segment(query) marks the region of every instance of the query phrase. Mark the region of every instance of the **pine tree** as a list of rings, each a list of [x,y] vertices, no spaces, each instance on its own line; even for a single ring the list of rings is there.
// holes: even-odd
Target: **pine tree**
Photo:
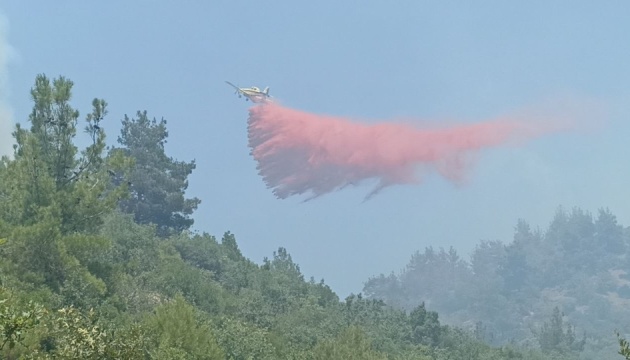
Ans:
[[[103,292],[102,284],[87,273],[83,267],[89,256],[81,257],[78,253],[94,255],[101,242],[96,234],[105,215],[114,210],[118,201],[126,192],[125,186],[112,187],[109,183],[107,169],[113,169],[124,175],[126,164],[124,157],[116,156],[106,160],[103,156],[105,145],[105,134],[100,124],[107,112],[105,100],[94,99],[92,112],[87,115],[85,131],[93,142],[81,152],[74,143],[79,114],[70,104],[73,82],[63,77],[51,81],[44,75],[37,75],[31,94],[34,104],[29,119],[31,125],[30,130],[17,125],[14,135],[16,142],[13,159],[3,157],[0,174],[0,237],[4,238],[3,257],[20,271],[16,273],[30,282],[47,284],[54,291],[61,291],[73,281],[83,283],[84,288],[94,288],[96,292]],[[80,296],[86,295],[91,291],[85,290]]]
[[[166,155],[164,147],[168,134],[166,127],[166,120],[158,121],[149,119],[146,111],[137,113],[137,118],[130,118],[126,115],[122,123],[123,127],[117,141],[123,148],[115,148],[110,151],[111,157],[120,152],[134,159],[135,166],[130,177],[130,186],[131,196],[119,204],[124,212],[133,214],[136,222],[142,224],[156,224],[158,235],[165,237],[173,233],[178,233],[189,228],[195,222],[190,216],[201,202],[198,198],[185,199],[185,191],[188,186],[187,178],[196,167],[194,160],[190,162],[177,161]],[[119,174],[112,174],[116,179]]]

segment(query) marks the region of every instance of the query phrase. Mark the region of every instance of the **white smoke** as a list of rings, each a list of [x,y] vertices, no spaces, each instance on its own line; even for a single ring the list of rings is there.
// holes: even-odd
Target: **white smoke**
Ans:
[[[9,89],[8,82],[8,64],[12,51],[7,39],[8,37],[8,22],[1,12],[0,14],[0,156],[12,154],[12,148],[13,142],[12,133],[13,127],[12,112],[8,102],[8,93]]]

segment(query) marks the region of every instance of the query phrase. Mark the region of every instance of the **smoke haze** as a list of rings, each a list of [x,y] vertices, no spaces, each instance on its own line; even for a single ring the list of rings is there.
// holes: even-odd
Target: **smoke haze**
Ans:
[[[549,123],[545,126],[515,118],[504,118],[473,124],[453,126],[449,128],[420,129],[410,125],[387,123],[368,125],[359,123],[340,117],[322,116],[287,108],[272,101],[252,107],[249,111],[248,134],[251,153],[257,162],[259,172],[267,186],[279,198],[283,199],[293,195],[308,194],[313,198],[370,179],[377,179],[377,185],[365,198],[369,198],[385,187],[398,184],[415,184],[420,182],[424,173],[434,171],[451,181],[459,184],[464,180],[476,153],[482,149],[525,140],[555,130]]]
[[[11,133],[13,125],[11,111],[8,105],[8,73],[7,66],[10,50],[7,40],[7,32],[8,26],[5,18],[0,12],[0,156],[4,155],[8,155],[12,153],[12,145],[13,141]]]

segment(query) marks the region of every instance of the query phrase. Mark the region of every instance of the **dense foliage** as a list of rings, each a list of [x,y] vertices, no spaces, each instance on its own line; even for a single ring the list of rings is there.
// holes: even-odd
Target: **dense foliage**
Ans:
[[[513,242],[505,244],[499,241],[484,241],[477,245],[469,261],[462,260],[453,248],[448,250],[428,248],[413,255],[407,267],[398,274],[382,275],[371,278],[365,285],[364,290],[369,299],[380,299],[401,309],[412,309],[422,301],[431,309],[440,313],[447,323],[475,331],[480,337],[496,345],[511,343],[538,347],[545,353],[581,354],[581,358],[612,358],[618,349],[614,335],[615,331],[625,329],[630,322],[630,267],[627,259],[630,254],[630,232],[617,223],[616,217],[608,210],[600,209],[596,217],[576,207],[570,211],[559,209],[546,231],[532,230],[526,222],[520,220],[516,226]]]
[[[165,120],[158,121],[149,119],[146,111],[142,112],[138,111],[137,118],[130,118],[126,115],[122,122],[121,134],[118,138],[118,142],[123,148],[114,148],[109,151],[112,157],[120,152],[134,159],[135,165],[128,176],[130,188],[130,196],[120,202],[120,208],[123,212],[133,214],[135,221],[141,224],[155,224],[159,235],[163,237],[189,229],[193,222],[190,216],[201,202],[198,198],[186,199],[184,193],[188,186],[187,178],[196,167],[194,160],[189,163],[172,159],[166,155],[164,147],[168,134]],[[116,181],[120,182],[119,174],[112,171],[111,175],[115,177]]]
[[[575,329],[565,326],[558,310],[547,327],[541,326],[541,338],[550,339],[541,350],[551,349],[549,357],[536,350],[510,345],[492,347],[482,342],[484,330],[468,331],[441,324],[438,313],[428,309],[443,306],[448,314],[470,302],[478,312],[467,317],[483,321],[484,327],[494,324],[493,304],[483,305],[479,299],[458,299],[453,279],[487,284],[486,291],[494,291],[503,277],[492,272],[494,250],[500,254],[496,261],[518,280],[531,250],[528,240],[517,246],[482,245],[491,251],[475,273],[453,252],[416,255],[417,269],[444,264],[426,284],[436,293],[407,292],[404,297],[391,297],[393,303],[406,309],[392,307],[378,299],[374,279],[368,287],[371,299],[354,294],[342,301],[323,281],[306,280],[286,249],[280,248],[259,265],[242,256],[234,235],[228,232],[219,240],[209,234],[188,233],[189,216],[199,200],[185,200],[184,191],[195,163],[179,163],[164,155],[165,123],[149,122],[144,112],[135,120],[123,120],[122,148],[105,153],[105,134],[100,125],[107,113],[105,100],[95,99],[84,129],[92,144],[80,151],[75,144],[79,114],[70,104],[72,82],[62,77],[52,81],[40,74],[32,91],[34,105],[29,130],[18,126],[14,134],[16,142],[14,156],[0,161],[0,359],[327,359],[529,359],[560,358],[573,352]],[[510,297],[509,291],[527,292],[535,278],[513,282],[494,296]],[[379,281],[393,294],[401,294],[403,281],[391,276],[391,281]],[[622,234],[612,219],[602,229],[612,234]],[[620,242],[610,241],[606,251],[619,251]],[[522,230],[520,235],[537,240],[538,235]],[[547,281],[557,284],[564,278],[545,277]],[[489,280],[479,281],[474,274],[484,274]],[[419,274],[409,271],[410,276],[423,281]],[[552,269],[555,264],[541,261]],[[477,295],[488,300],[492,295]]]

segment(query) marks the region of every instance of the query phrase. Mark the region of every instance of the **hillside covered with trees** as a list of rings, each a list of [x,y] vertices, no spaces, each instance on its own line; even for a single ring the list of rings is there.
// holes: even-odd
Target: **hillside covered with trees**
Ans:
[[[201,200],[186,198],[187,178],[195,168],[195,163],[178,161],[165,155],[166,121],[151,120],[145,112],[138,112],[135,118],[124,117],[117,147],[107,148],[101,122],[107,114],[107,102],[95,98],[92,111],[80,122],[78,111],[70,104],[73,82],[63,77],[51,80],[40,74],[32,89],[33,108],[28,127],[16,126],[14,154],[1,160],[0,165],[0,359],[328,359],[574,359],[581,345],[578,331],[596,332],[627,320],[622,306],[629,295],[624,264],[627,235],[608,212],[602,212],[595,223],[584,212],[560,213],[544,237],[520,222],[514,244],[482,243],[468,265],[453,252],[428,250],[414,256],[408,269],[399,276],[377,277],[366,284],[367,297],[356,294],[342,300],[322,281],[306,280],[286,249],[280,248],[259,265],[242,256],[234,234],[227,232],[219,240],[210,234],[190,232],[191,216]],[[512,325],[528,316],[537,319],[553,315],[543,338],[555,339],[559,320],[564,347],[560,349],[552,339],[553,352],[548,352],[544,344],[509,344],[502,340],[523,338],[522,331]],[[546,298],[555,299],[578,328],[564,327],[560,313],[547,314]],[[482,324],[470,330],[445,325],[439,320],[443,313],[452,322]],[[76,144],[79,129],[91,140],[88,146],[80,150]],[[598,317],[606,323],[585,323]],[[577,236],[576,244],[568,243],[569,236]],[[575,287],[561,287],[575,281]]]
[[[498,241],[482,241],[473,251],[469,261],[462,259],[453,248],[436,250],[430,247],[413,255],[409,263],[400,273],[373,277],[365,283],[364,291],[368,299],[379,299],[399,309],[412,309],[423,302],[428,309],[439,312],[445,322],[473,331],[478,337],[495,345],[510,343],[541,348],[545,353],[562,352],[581,353],[582,358],[595,359],[612,358],[619,348],[614,333],[628,331],[630,316],[630,231],[618,223],[616,217],[608,209],[602,209],[594,216],[588,212],[574,207],[570,212],[560,208],[546,230],[533,229],[524,221],[517,222],[513,241],[506,243]]]

